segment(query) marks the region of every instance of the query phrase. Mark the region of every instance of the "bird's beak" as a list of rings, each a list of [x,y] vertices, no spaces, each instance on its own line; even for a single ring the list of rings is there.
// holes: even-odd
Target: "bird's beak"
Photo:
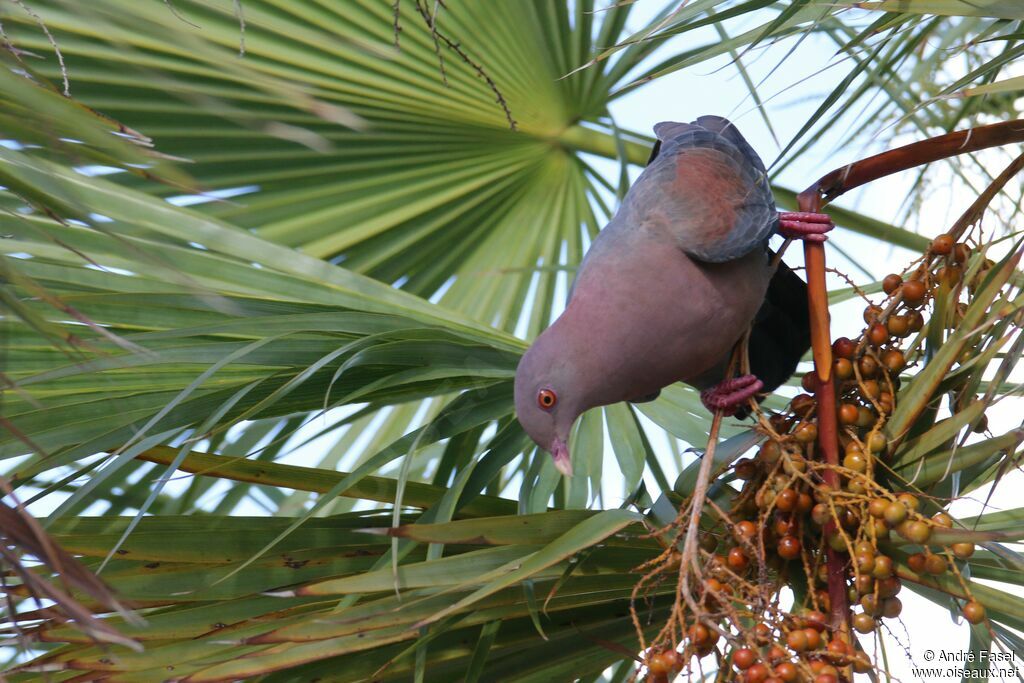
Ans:
[[[571,477],[573,473],[569,450],[564,440],[557,436],[552,443],[551,452],[556,469],[567,477]]]

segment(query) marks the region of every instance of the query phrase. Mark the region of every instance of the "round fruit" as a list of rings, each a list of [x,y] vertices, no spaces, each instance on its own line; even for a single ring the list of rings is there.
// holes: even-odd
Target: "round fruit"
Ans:
[[[857,343],[846,337],[839,337],[834,341],[832,346],[833,352],[837,357],[852,360],[857,350]]]
[[[931,250],[934,254],[942,256],[950,254],[953,250],[955,244],[955,240],[953,236],[947,233],[938,235],[931,243]]]
[[[878,594],[880,598],[885,599],[894,597],[902,590],[902,583],[897,577],[889,577],[878,581]]]
[[[889,539],[890,535],[890,530],[884,519],[873,519],[873,530],[875,539],[879,541],[885,541]]]
[[[907,558],[907,563],[911,570],[918,574],[919,574],[926,570],[927,558],[923,553],[914,553]]]
[[[863,319],[865,323],[870,324],[874,323],[881,315],[883,311],[882,308],[876,305],[870,305],[864,309]]]
[[[893,315],[887,320],[886,327],[890,335],[897,337],[906,337],[910,332],[910,323],[908,319],[902,316]]]
[[[751,521],[745,520],[735,524],[735,531],[737,536],[746,539],[751,539],[755,537],[757,533],[757,525]]]
[[[899,349],[889,349],[882,354],[882,363],[887,369],[893,372],[899,372],[906,366],[906,360],[904,355]]]
[[[815,392],[818,384],[816,373],[812,371],[802,376],[801,385],[804,390],[808,392]]]
[[[790,488],[786,488],[777,494],[775,500],[775,504],[778,509],[783,512],[789,512],[796,508],[798,493],[794,490]]]
[[[867,459],[861,455],[852,454],[844,457],[843,466],[858,473],[864,473],[867,469]]]
[[[727,558],[727,563],[730,569],[737,572],[743,572],[749,567],[750,561],[743,549],[734,546],[729,552]]]
[[[907,314],[911,332],[918,332],[923,328],[924,322],[924,316],[918,311],[914,311]]]
[[[863,428],[871,427],[877,420],[876,414],[869,408],[862,406],[858,408],[858,418],[856,426]]]
[[[903,503],[906,508],[910,511],[917,511],[920,506],[919,500],[914,495],[907,493],[902,493],[897,496],[897,500]]]
[[[766,665],[758,663],[750,667],[746,672],[744,677],[745,683],[765,683],[770,675],[770,671]]]
[[[943,574],[947,569],[947,564],[946,559],[938,555],[933,554],[928,556],[925,561],[925,571],[930,574],[937,575]]]
[[[979,603],[972,600],[963,606],[963,613],[966,620],[972,624],[981,624],[985,619],[985,608]]]
[[[798,425],[794,432],[794,438],[800,443],[806,444],[814,442],[817,437],[817,428],[815,424],[807,422]]]
[[[814,679],[813,678],[814,683],[838,683],[838,678],[834,675],[830,673],[823,673],[816,675]]]
[[[884,518],[885,511],[889,503],[890,502],[883,498],[874,498],[869,502],[868,511],[871,516],[879,519]]]
[[[775,441],[768,441],[759,450],[757,458],[762,461],[768,464],[773,464],[778,461],[782,453],[780,445]]]
[[[809,394],[800,394],[792,399],[790,406],[793,413],[805,417],[813,410],[816,404],[814,397]]]
[[[836,377],[840,380],[845,380],[850,379],[853,375],[853,366],[850,360],[843,358],[837,358],[834,362],[834,370]]]
[[[803,631],[807,640],[807,650],[817,650],[821,645],[821,637],[819,631],[813,628],[805,628]]]
[[[772,630],[766,623],[758,623],[754,629],[754,636],[757,641],[763,643],[768,641],[772,634]]]
[[[974,554],[975,548],[974,543],[965,542],[963,543],[956,543],[951,546],[951,549],[955,556],[960,559],[965,559],[969,558]]]
[[[823,612],[815,610],[807,610],[802,616],[802,621],[805,626],[820,632],[824,631],[828,625],[828,617]]]
[[[877,380],[864,380],[859,387],[859,393],[865,400],[876,399],[880,395],[881,389]]]
[[[902,277],[899,275],[894,273],[886,276],[882,282],[883,291],[888,295],[890,295],[898,289],[903,282]]]
[[[866,574],[861,574],[855,578],[854,586],[858,595],[862,596],[873,592],[875,583],[874,578]]]
[[[669,662],[666,658],[663,653],[658,653],[648,657],[647,662],[648,671],[654,675],[659,675],[663,676],[671,672],[671,667]]]
[[[895,527],[906,519],[908,514],[907,508],[901,503],[897,502],[889,502],[886,507],[883,515],[885,520],[891,527]]]
[[[758,472],[758,467],[754,460],[748,458],[739,460],[734,467],[734,471],[737,478],[745,481],[750,480],[756,477]]]
[[[947,513],[939,512],[932,517],[933,524],[945,528],[953,528],[953,519]]]
[[[831,514],[827,505],[823,503],[818,503],[812,508],[810,514],[812,521],[819,526],[824,526],[831,518]]]
[[[870,343],[876,346],[880,346],[886,343],[889,338],[888,328],[880,323],[874,323],[868,328],[867,337]]]
[[[919,545],[923,545],[927,543],[931,536],[931,527],[924,522],[918,521],[914,521],[902,528],[902,534],[908,540]]]
[[[689,628],[688,634],[690,641],[696,646],[704,645],[711,640],[711,632],[704,624],[695,624]]]
[[[842,403],[839,408],[838,415],[840,423],[846,425],[850,425],[855,424],[858,416],[857,406],[855,404],[847,403]]]
[[[881,432],[873,431],[868,437],[866,442],[869,450],[873,453],[878,453],[884,451],[887,445],[887,439]]]
[[[858,367],[862,378],[867,379],[873,378],[878,374],[879,366],[878,362],[871,356],[864,355],[858,362]]]
[[[787,633],[786,643],[789,648],[794,651],[799,653],[808,649],[808,638],[806,632],[802,629],[797,629]]]
[[[814,502],[810,494],[803,492],[799,494],[797,502],[797,511],[801,513],[806,513],[812,509]]]
[[[885,579],[893,575],[893,564],[892,559],[884,555],[876,556],[872,572],[872,576],[877,579]]]
[[[741,648],[734,651],[732,659],[734,665],[741,670],[747,670],[755,664],[757,657],[756,653],[753,649],[747,648]]]
[[[783,470],[788,474],[803,473],[807,467],[806,461],[803,456],[798,453],[787,453],[785,458],[783,461]]]
[[[775,674],[778,678],[787,683],[791,683],[798,680],[799,671],[794,663],[790,662],[782,662],[775,667]]]
[[[792,560],[798,558],[801,552],[801,545],[799,539],[794,536],[789,535],[781,538],[777,545],[777,552],[779,556],[787,560]]]
[[[873,616],[878,616],[880,613],[880,607],[877,599],[874,594],[868,594],[861,597],[860,604],[866,614]]]
[[[893,619],[898,617],[902,610],[902,603],[899,598],[895,597],[884,600],[882,607],[882,613],[885,618]]]
[[[911,280],[904,282],[900,289],[904,303],[911,307],[916,307],[923,303],[927,293],[927,289],[924,283],[918,280]]]
[[[859,572],[864,574],[871,573],[874,568],[876,559],[873,553],[868,552],[868,553],[857,552],[854,558],[854,562]]]
[[[875,628],[875,621],[873,617],[865,613],[858,613],[853,616],[852,621],[853,628],[858,632],[864,634],[871,633]]]

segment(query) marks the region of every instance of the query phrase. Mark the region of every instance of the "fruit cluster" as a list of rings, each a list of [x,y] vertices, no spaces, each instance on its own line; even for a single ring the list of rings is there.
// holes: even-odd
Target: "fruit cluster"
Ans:
[[[732,473],[742,484],[728,512],[709,502],[719,519],[702,525],[703,582],[695,593],[701,613],[691,615],[681,642],[649,649],[645,660],[650,681],[666,681],[696,657],[715,655],[726,679],[754,683],[790,682],[839,683],[871,669],[871,661],[851,633],[872,634],[882,619],[900,616],[901,568],[910,568],[906,576],[959,572],[955,560],[971,557],[974,544],[958,543],[932,551],[933,532],[954,526],[946,513],[928,514],[917,495],[891,490],[886,473],[891,444],[882,429],[894,410],[902,372],[917,352],[902,347],[902,341],[925,328],[925,308],[942,289],[959,287],[972,250],[949,235],[940,235],[908,278],[893,273],[884,279],[885,306],[869,305],[864,312],[865,329],[857,339],[837,338],[832,347],[840,462],[829,466],[818,450],[818,374],[809,372],[801,381],[804,391],[791,401],[788,410],[759,420],[767,439],[754,457],[736,461]],[[985,620],[984,607],[971,598],[963,609],[965,618],[974,625]],[[797,598],[790,609],[780,607],[779,588],[789,585]],[[905,557],[897,547],[893,533],[922,550]]]

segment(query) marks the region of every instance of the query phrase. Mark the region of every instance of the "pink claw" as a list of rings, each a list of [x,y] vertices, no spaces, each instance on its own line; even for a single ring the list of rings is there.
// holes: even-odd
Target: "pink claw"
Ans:
[[[755,376],[749,374],[725,380],[715,386],[701,392],[701,401],[710,412],[721,410],[725,416],[735,415],[736,411],[763,389],[764,383]]]
[[[816,242],[823,242],[827,240],[826,233],[835,227],[831,219],[827,214],[803,212],[780,212],[779,216],[780,222],[780,233],[785,237],[791,239],[799,239]]]

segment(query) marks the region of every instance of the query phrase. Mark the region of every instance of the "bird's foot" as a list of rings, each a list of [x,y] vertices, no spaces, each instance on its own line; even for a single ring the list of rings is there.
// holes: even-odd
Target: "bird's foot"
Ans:
[[[827,214],[803,212],[779,212],[780,228],[779,232],[788,239],[799,239],[816,242],[823,242],[827,240],[826,233],[835,227],[831,219]]]
[[[747,374],[723,381],[711,388],[702,391],[700,396],[703,404],[711,412],[720,411],[727,416],[733,415],[752,398],[764,388],[763,382],[753,375]]]

